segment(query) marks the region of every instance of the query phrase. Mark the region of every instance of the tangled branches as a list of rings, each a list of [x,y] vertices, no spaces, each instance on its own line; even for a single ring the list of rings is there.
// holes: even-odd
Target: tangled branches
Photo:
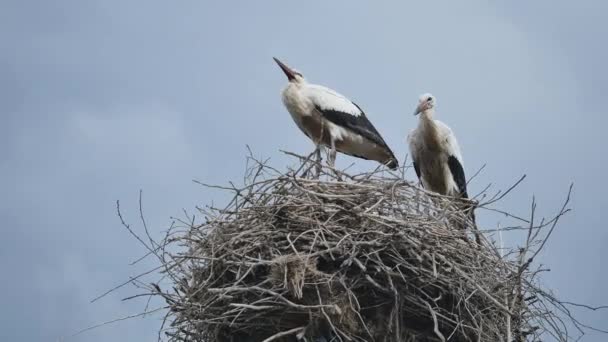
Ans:
[[[315,163],[298,155],[298,169],[281,172],[251,157],[244,187],[219,187],[235,194],[228,206],[222,209],[210,207],[202,210],[206,218],[203,224],[187,222],[180,228],[175,226],[161,243],[139,239],[159,258],[164,275],[172,285],[169,291],[155,284],[146,287],[153,296],[161,296],[167,304],[169,328],[162,329],[171,341],[537,341],[548,335],[565,341],[569,333],[562,317],[570,317],[567,307],[538,285],[536,278],[541,270],[532,267],[535,258],[562,215],[567,212],[566,204],[553,219],[536,224],[533,216],[524,226],[528,234],[525,246],[506,252],[491,242],[491,231],[484,232],[478,244],[470,231],[460,230],[454,226],[470,225],[454,199],[429,193],[395,174],[378,171],[354,176],[323,167],[321,177],[309,177]],[[478,210],[488,207],[502,197],[498,196],[477,205]],[[583,328],[574,319],[576,328]]]

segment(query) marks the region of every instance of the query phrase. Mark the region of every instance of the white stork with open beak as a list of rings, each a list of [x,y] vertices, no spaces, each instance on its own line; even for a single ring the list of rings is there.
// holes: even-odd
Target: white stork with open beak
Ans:
[[[408,141],[415,171],[422,185],[426,189],[440,194],[459,198],[468,199],[467,186],[462,157],[459,145],[451,129],[441,121],[434,119],[436,100],[431,94],[425,94],[419,97],[419,103],[413,115],[420,115],[418,127],[409,134]],[[468,205],[466,208],[473,221],[475,220],[472,208]]]
[[[328,88],[319,85],[309,84],[300,73],[290,68],[275,57],[275,62],[279,65],[287,77],[289,82],[282,92],[282,99],[285,106],[297,125],[316,145],[317,158],[320,159],[320,147],[325,146],[329,148],[328,159],[329,163],[333,168],[337,151],[359,158],[378,161],[392,169],[398,168],[398,162],[393,153],[381,136],[368,119],[360,107],[342,95]]]

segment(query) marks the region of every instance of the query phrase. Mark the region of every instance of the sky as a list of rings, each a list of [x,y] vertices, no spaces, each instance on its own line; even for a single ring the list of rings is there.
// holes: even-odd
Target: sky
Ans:
[[[45,1],[7,0],[0,2],[0,203],[2,243],[0,253],[2,308],[0,312],[0,340],[21,341],[147,341],[156,339],[161,315],[122,321],[69,337],[80,329],[143,311],[145,301],[121,302],[137,290],[125,288],[91,304],[92,299],[153,265],[151,261],[129,265],[146,252],[121,226],[116,214],[116,200],[120,200],[125,219],[139,230],[138,196],[141,188],[145,215],[153,235],[158,236],[185,210],[191,213],[195,206],[225,200],[224,194],[207,191],[191,181],[221,184],[242,179],[247,145],[280,168],[293,163],[279,149],[308,154],[313,145],[299,132],[279,100],[286,78],[272,60],[273,55],[302,72],[309,81],[329,86],[357,102],[402,161],[407,152],[405,136],[418,123],[412,113],[419,95],[429,91],[437,97],[437,117],[451,126],[459,139],[468,175],[485,165],[483,173],[471,182],[469,193],[476,193],[492,182],[494,190],[507,188],[524,173],[527,180],[501,203],[501,208],[526,216],[533,196],[538,203],[538,215],[551,216],[561,207],[570,183],[575,183],[570,213],[560,223],[540,259],[551,271],[542,277],[544,285],[566,300],[595,305],[608,304],[606,267],[608,235],[602,215],[608,204],[606,183],[598,181],[608,172],[604,127],[608,124],[603,98],[608,90],[607,2],[600,0],[562,1],[461,1],[375,2],[355,1],[259,2],[68,0]],[[584,322],[608,329],[608,311],[578,312]],[[483,227],[507,224],[505,217],[478,212]],[[358,170],[374,169],[375,163],[338,156],[339,167],[355,162]],[[588,334],[581,341],[605,341],[606,335]]]

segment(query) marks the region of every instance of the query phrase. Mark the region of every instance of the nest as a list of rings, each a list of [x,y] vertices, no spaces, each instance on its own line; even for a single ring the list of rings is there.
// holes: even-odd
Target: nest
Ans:
[[[547,307],[560,304],[535,284],[538,271],[529,266],[546,240],[538,235],[545,228],[552,230],[564,210],[552,220],[528,225],[527,244],[509,253],[501,250],[491,242],[487,232],[474,240],[475,229],[457,200],[430,193],[403,179],[403,175],[382,171],[353,175],[318,165],[299,155],[298,168],[282,172],[254,159],[248,168],[244,187],[219,187],[235,194],[228,207],[200,209],[207,217],[202,225],[189,222],[181,229],[175,227],[159,245],[163,247],[159,257],[173,290],[163,291],[157,284],[149,288],[155,296],[160,296],[167,302],[169,327],[162,329],[171,341],[511,341],[538,340],[549,334],[559,338],[565,334],[558,317]],[[478,205],[478,210],[496,201],[496,197]]]

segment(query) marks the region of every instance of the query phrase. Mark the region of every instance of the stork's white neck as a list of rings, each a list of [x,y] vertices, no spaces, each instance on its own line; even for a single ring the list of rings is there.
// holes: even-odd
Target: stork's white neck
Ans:
[[[439,140],[437,128],[435,121],[433,118],[434,113],[434,109],[431,108],[424,111],[420,114],[419,127],[429,146],[439,146]]]
[[[435,113],[435,110],[432,108],[425,110],[420,114],[421,118],[420,119],[420,123],[421,125],[428,124],[433,124],[434,122],[433,117]]]

